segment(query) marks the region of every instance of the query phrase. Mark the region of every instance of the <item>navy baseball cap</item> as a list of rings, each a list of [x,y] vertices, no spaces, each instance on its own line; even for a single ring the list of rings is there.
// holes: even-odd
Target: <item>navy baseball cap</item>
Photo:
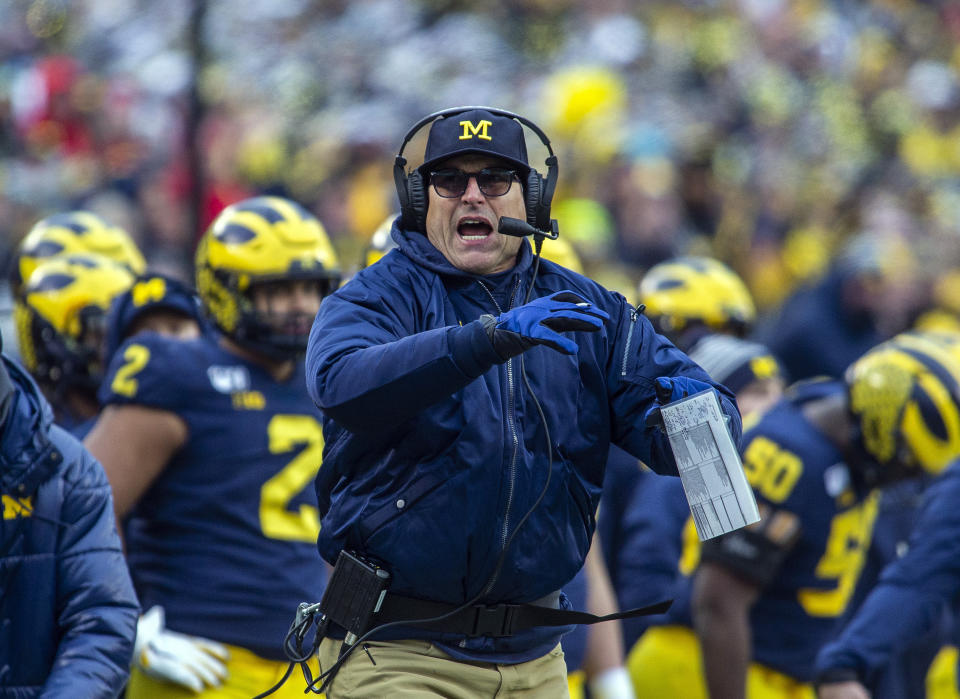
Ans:
[[[476,153],[494,156],[514,165],[525,179],[530,170],[522,125],[510,117],[497,115],[482,109],[474,109],[437,119],[432,125],[428,137],[423,164],[417,169],[426,177],[436,164],[451,157],[471,153]]]

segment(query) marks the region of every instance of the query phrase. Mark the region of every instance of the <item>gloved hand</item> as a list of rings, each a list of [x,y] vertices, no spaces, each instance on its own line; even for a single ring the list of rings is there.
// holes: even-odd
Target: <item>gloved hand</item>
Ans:
[[[624,666],[617,666],[603,671],[598,675],[589,679],[588,685],[592,699],[636,699],[632,683],[628,672]]]
[[[206,686],[219,687],[227,677],[225,662],[229,656],[227,649],[221,644],[210,640],[166,630],[164,610],[161,606],[154,606],[139,618],[134,650],[134,664],[148,675],[189,688],[196,692],[202,692]]]
[[[675,377],[658,377],[655,381],[656,404],[645,413],[644,423],[648,429],[664,427],[660,407],[708,389],[713,389],[712,385],[699,380],[681,376]]]
[[[563,290],[534,300],[497,316],[483,315],[480,319],[498,355],[505,361],[540,343],[562,353],[573,355],[577,350],[577,345],[572,339],[562,336],[559,332],[576,331],[597,331],[610,316],[604,311],[595,307],[583,298],[569,290]]]

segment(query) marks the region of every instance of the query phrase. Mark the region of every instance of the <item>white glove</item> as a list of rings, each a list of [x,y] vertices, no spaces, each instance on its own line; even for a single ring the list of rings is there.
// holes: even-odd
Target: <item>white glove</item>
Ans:
[[[635,695],[629,674],[625,667],[619,666],[603,671],[597,676],[589,680],[588,684],[591,697],[598,699],[634,699]]]
[[[207,686],[218,688],[227,677],[225,662],[230,655],[222,644],[206,639],[179,633],[165,629],[165,617],[163,608],[157,604],[141,616],[138,622],[134,651],[134,664],[146,674],[189,688],[199,693]]]

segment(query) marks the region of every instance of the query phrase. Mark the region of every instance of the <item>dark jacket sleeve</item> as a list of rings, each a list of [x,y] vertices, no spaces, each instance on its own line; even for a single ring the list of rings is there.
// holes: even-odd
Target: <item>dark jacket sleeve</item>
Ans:
[[[728,427],[735,445],[738,449],[742,430],[741,419],[733,394],[725,387],[713,381],[703,369],[664,337],[656,333],[648,319],[635,311],[624,300],[620,315],[619,328],[607,379],[611,394],[613,413],[615,418],[613,442],[637,457],[657,473],[677,475],[676,464],[666,435],[659,429],[651,429],[646,423],[647,412],[657,404],[654,380],[659,377],[686,377],[709,384],[717,390],[721,409],[728,418]]]
[[[60,536],[57,549],[57,615],[60,638],[55,661],[42,693],[43,697],[111,697],[119,694],[128,678],[139,608],[116,529],[110,486],[101,466],[86,451],[75,446],[67,452],[66,458],[75,460],[64,470]]]
[[[878,583],[841,634],[821,650],[815,662],[818,676],[832,670],[854,670],[861,679],[869,682],[873,674],[887,664],[895,653],[929,632],[939,621],[943,609],[960,590],[960,541],[956,534],[960,529],[960,510],[955,506],[960,499],[960,466],[954,465],[939,481],[932,484],[926,494],[921,513],[910,538],[908,552],[885,568]]]
[[[307,389],[312,399],[324,413],[350,431],[360,433],[393,426],[454,393],[500,361],[479,321],[418,332],[391,310],[387,302],[380,298],[371,303],[359,290],[343,288],[343,292],[324,299],[311,331],[306,358]]]

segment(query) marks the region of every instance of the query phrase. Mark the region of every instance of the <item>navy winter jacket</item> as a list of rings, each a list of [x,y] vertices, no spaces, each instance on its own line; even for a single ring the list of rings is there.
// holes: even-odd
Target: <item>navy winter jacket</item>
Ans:
[[[52,423],[52,410],[23,370],[3,356],[15,389],[9,416],[0,430],[0,495],[3,507],[0,522],[0,698],[25,699],[32,697],[74,697],[86,699],[118,696],[128,676],[139,609],[116,531],[111,491],[102,468],[74,438]]]
[[[665,438],[645,429],[644,414],[655,404],[654,378],[679,374],[713,384],[708,375],[664,338],[623,297],[582,276],[542,259],[531,299],[569,288],[612,316],[598,333],[571,333],[580,350],[572,357],[539,345],[502,364],[478,318],[523,304],[532,276],[532,252],[525,242],[513,269],[483,278],[455,269],[422,234],[399,230],[395,223],[393,236],[400,247],[360,273],[322,303],[311,333],[306,361],[309,392],[323,413],[325,448],[316,488],[323,522],[317,545],[324,558],[333,563],[341,549],[356,550],[383,562],[392,575],[391,592],[459,605],[481,593],[485,602],[530,602],[562,588],[583,564],[591,539],[611,440],[658,471],[676,473]],[[443,639],[445,645],[497,654],[508,649],[519,653],[557,641],[559,633],[505,639]],[[740,417],[727,390],[717,385],[737,440],[740,433]],[[507,542],[527,513],[495,578],[494,569]],[[536,405],[540,403],[549,431],[551,466],[546,447],[548,436]]]

